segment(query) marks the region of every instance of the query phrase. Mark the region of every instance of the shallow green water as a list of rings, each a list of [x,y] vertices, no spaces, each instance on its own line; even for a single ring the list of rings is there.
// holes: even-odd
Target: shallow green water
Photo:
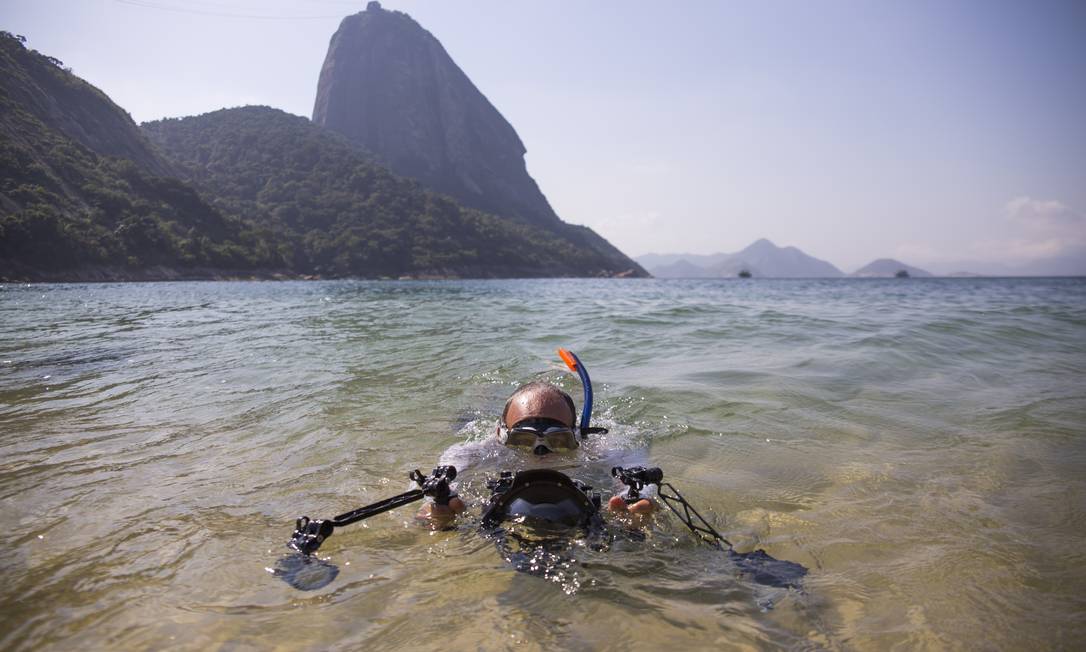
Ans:
[[[1082,648],[1086,630],[1086,281],[1072,280],[574,281],[223,283],[0,286],[0,512],[8,543],[0,557],[0,648],[249,649],[623,649],[694,648],[995,649]],[[579,563],[545,578],[514,572],[468,522],[455,533],[427,533],[413,525],[409,507],[332,536],[321,552],[341,570],[334,582],[318,591],[298,592],[270,574],[297,515],[329,516],[407,489],[406,472],[432,466],[450,446],[488,437],[501,404],[514,386],[543,372],[580,398],[577,380],[559,372],[556,346],[577,350],[596,380],[597,417],[612,430],[566,462],[600,487],[611,463],[652,462],[743,551],[758,547],[811,568],[803,593],[770,589],[743,580],[713,551],[697,545],[670,518],[659,518],[645,542],[579,554]],[[486,462],[464,476],[464,495],[478,497]]]

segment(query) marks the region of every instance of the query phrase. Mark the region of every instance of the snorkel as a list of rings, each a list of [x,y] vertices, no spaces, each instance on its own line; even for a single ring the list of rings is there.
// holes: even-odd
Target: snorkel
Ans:
[[[591,380],[587,371],[575,353],[560,347],[557,352],[570,370],[577,373],[582,383],[584,394],[582,410],[580,422],[580,430],[583,436],[591,432],[589,426],[592,409],[593,397]]]

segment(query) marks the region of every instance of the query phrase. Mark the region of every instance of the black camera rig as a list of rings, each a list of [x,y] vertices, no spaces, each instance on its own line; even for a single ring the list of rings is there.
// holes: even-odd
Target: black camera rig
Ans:
[[[342,527],[402,506],[429,496],[433,498],[436,504],[447,505],[454,495],[448,484],[456,478],[456,469],[452,466],[437,466],[429,476],[424,476],[417,469],[409,474],[409,478],[417,483],[419,488],[385,499],[326,520],[311,520],[307,515],[296,519],[296,527],[288,546],[307,555],[317,551],[321,545],[333,532],[336,527]]]

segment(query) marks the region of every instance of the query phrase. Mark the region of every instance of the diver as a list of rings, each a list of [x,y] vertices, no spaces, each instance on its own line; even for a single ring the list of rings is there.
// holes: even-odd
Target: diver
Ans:
[[[493,437],[487,441],[461,447],[452,451],[458,469],[462,471],[470,462],[470,458],[500,457],[500,451],[486,450],[503,447],[532,451],[533,466],[554,466],[554,457],[565,458],[579,447],[585,436],[603,429],[580,428],[576,425],[577,413],[572,397],[559,388],[546,382],[532,381],[517,388],[506,402]],[[458,515],[468,507],[460,497],[454,495],[445,505],[438,501],[425,503],[416,516],[420,522],[434,529],[449,529]],[[638,527],[657,509],[651,498],[642,498],[629,504],[622,495],[613,495],[607,503],[607,509],[611,514],[622,515],[629,524]],[[568,463],[569,459],[561,459],[559,463]]]
[[[308,590],[328,584],[338,571],[333,565],[312,556],[334,530],[425,498],[430,498],[415,518],[432,529],[449,529],[467,506],[451,485],[460,470],[481,459],[497,462],[498,468],[533,467],[517,471],[503,470],[486,484],[492,495],[483,507],[480,528],[493,538],[503,556],[516,570],[543,575],[569,561],[563,557],[575,537],[584,535],[592,550],[606,550],[618,534],[636,541],[644,540],[643,524],[657,510],[657,502],[641,492],[649,491],[702,542],[723,552],[741,573],[764,585],[798,589],[807,569],[796,562],[777,560],[763,550],[741,553],[668,482],[659,468],[623,464],[610,467],[610,475],[626,487],[625,493],[613,495],[602,510],[602,496],[582,481],[571,477],[559,469],[578,469],[577,451],[590,435],[607,434],[606,428],[591,427],[592,385],[586,369],[574,353],[560,348],[559,355],[579,376],[585,392],[579,424],[573,399],[558,387],[538,380],[521,386],[507,400],[493,437],[452,447],[429,476],[415,470],[409,476],[417,488],[328,519],[298,518],[288,546],[299,554],[282,558],[274,572],[294,587]],[[601,512],[608,512],[620,527],[616,530],[603,522]],[[320,581],[305,579],[310,573]]]

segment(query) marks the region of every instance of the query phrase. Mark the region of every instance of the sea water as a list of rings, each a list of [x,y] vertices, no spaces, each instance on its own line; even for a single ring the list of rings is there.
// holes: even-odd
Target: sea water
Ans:
[[[842,648],[847,649],[1081,649],[1086,639],[1086,281],[1079,279],[752,280],[709,281],[613,280],[227,282],[0,286],[0,647],[7,649],[660,649]],[[321,589],[298,591],[272,573],[299,514],[327,517],[408,489],[407,472],[431,467],[452,446],[489,438],[504,400],[520,382],[542,377],[562,384],[581,405],[580,385],[554,354],[559,345],[578,352],[596,382],[595,422],[611,430],[571,456],[568,466],[594,476],[613,458],[654,464],[741,551],[759,549],[810,568],[802,590],[766,588],[741,577],[720,552],[699,544],[665,511],[643,537],[593,551],[546,575],[515,572],[467,518],[454,532],[429,532],[414,523],[412,505],[336,532],[319,552],[340,573]],[[486,467],[464,477],[466,495],[476,499]]]

